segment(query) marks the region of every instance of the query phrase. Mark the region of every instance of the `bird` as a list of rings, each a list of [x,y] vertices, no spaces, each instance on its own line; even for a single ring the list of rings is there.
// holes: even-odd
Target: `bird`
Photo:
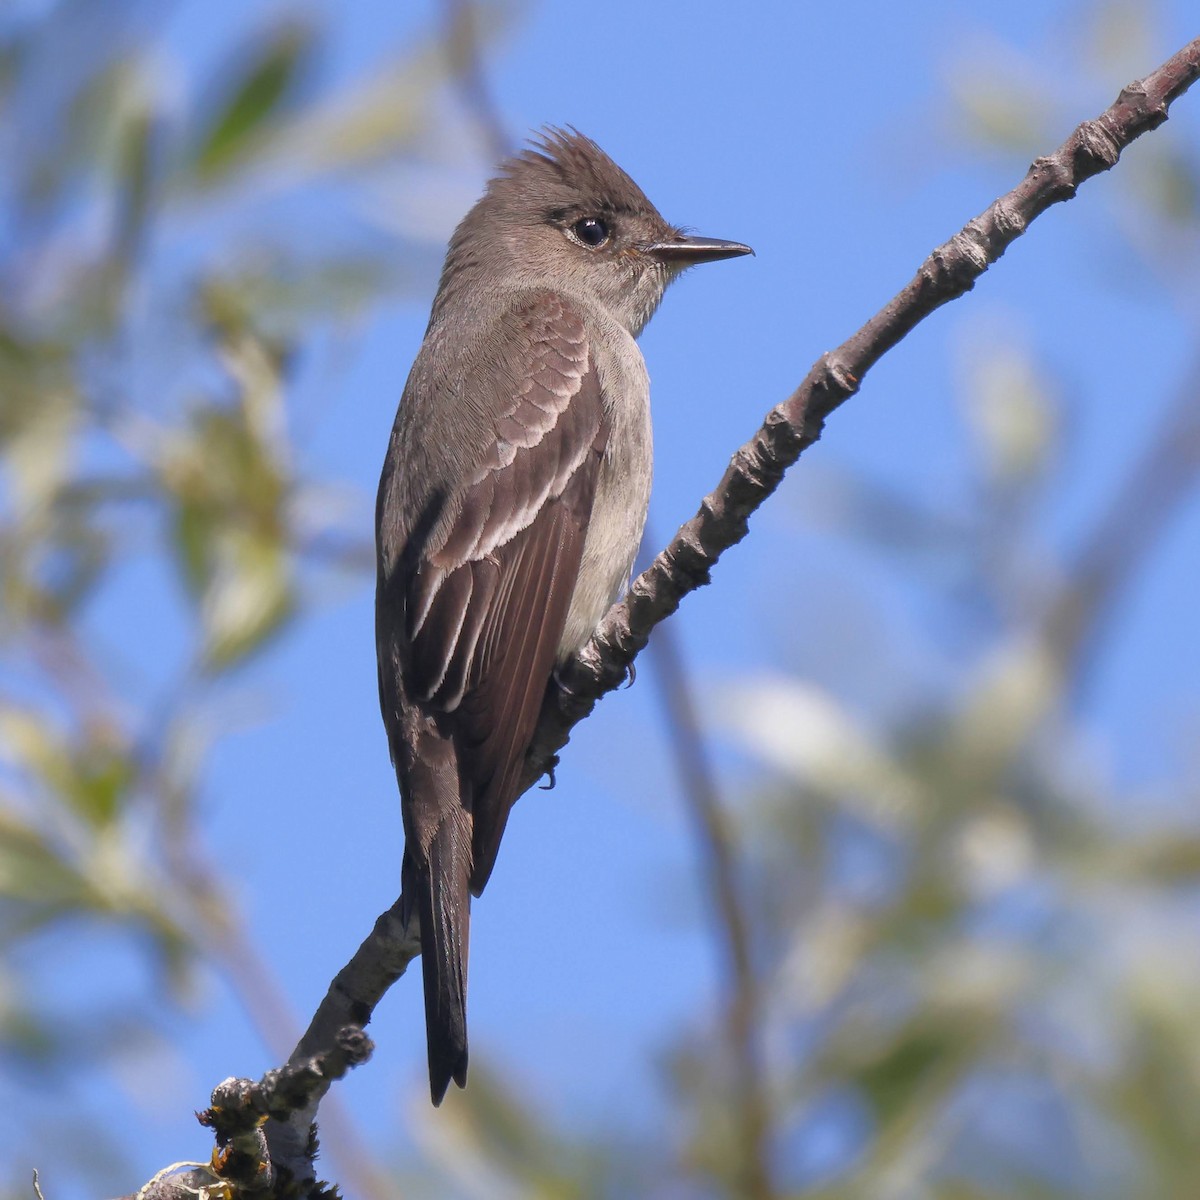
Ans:
[[[452,1080],[463,1088],[467,1072],[466,986],[471,896],[480,896],[492,872],[543,700],[557,668],[582,647],[628,582],[648,511],[652,463],[648,374],[636,340],[671,282],[692,265],[753,253],[741,242],[699,237],[667,223],[637,184],[596,143],[573,128],[548,128],[503,162],[451,238],[424,339],[406,382],[389,440],[376,502],[376,635],[380,704],[401,798],[405,843],[401,874],[403,920],[419,920],[431,1100],[439,1106]]]

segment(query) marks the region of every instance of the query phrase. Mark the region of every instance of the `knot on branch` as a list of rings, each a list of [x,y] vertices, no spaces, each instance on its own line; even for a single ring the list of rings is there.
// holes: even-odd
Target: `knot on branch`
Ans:
[[[227,1143],[259,1129],[268,1117],[283,1120],[306,1107],[317,1092],[369,1058],[373,1048],[371,1040],[359,1026],[347,1025],[337,1032],[334,1050],[299,1059],[283,1067],[267,1071],[259,1082],[234,1078],[226,1079],[213,1090],[210,1108],[197,1115],[200,1123],[214,1130],[219,1144]]]
[[[933,251],[921,266],[919,274],[941,301],[951,299],[972,289],[975,281],[986,269],[990,262],[987,233],[980,218],[974,218],[947,242]]]
[[[1168,115],[1168,103],[1164,95],[1155,102],[1151,102],[1151,92],[1145,80],[1135,80],[1121,89],[1114,107],[1126,107],[1134,111],[1141,119],[1147,129],[1155,128],[1166,120]]]
[[[1054,203],[1073,198],[1076,193],[1076,184],[1071,170],[1061,156],[1061,151],[1067,149],[1065,144],[1055,155],[1042,156],[1034,160],[1027,173],[1026,181],[1033,185],[1040,202],[1037,213]]]
[[[229,1140],[259,1127],[269,1114],[262,1100],[261,1085],[250,1080],[230,1077],[216,1086],[213,1091],[209,1108],[196,1115],[201,1124],[214,1130],[220,1142]]]
[[[196,1115],[201,1124],[215,1131],[217,1147],[213,1155],[213,1168],[222,1179],[236,1184],[250,1194],[269,1191],[275,1187],[276,1173],[264,1128],[269,1117],[282,1121],[306,1109],[334,1081],[369,1058],[374,1046],[360,1026],[346,1025],[338,1031],[331,1051],[295,1060],[281,1068],[268,1071],[259,1082],[234,1078],[226,1079],[213,1090],[210,1108]],[[307,1157],[310,1163],[316,1156],[315,1127],[309,1127]]]
[[[228,1078],[214,1089],[210,1108],[196,1115],[200,1123],[214,1130],[217,1144],[212,1156],[212,1168],[222,1180],[230,1182],[251,1193],[268,1191],[274,1185],[274,1173],[263,1127],[267,1119],[259,1093],[259,1085],[245,1079]]]
[[[1004,247],[1023,234],[1028,226],[1028,219],[1025,213],[1013,202],[1008,195],[995,201],[986,214],[991,221],[996,235]],[[992,257],[992,262],[999,256],[997,252]]]
[[[659,557],[667,571],[672,589],[681,593],[697,589],[711,582],[711,566],[713,557],[706,546],[705,531],[719,517],[714,509],[711,495],[702,499],[698,514],[680,528],[674,541]],[[736,455],[732,462],[738,462]]]
[[[857,392],[860,385],[860,379],[835,351],[822,356],[817,365],[820,375],[814,382],[814,390],[826,392],[836,397],[838,403]]]
[[[1076,181],[1109,169],[1118,161],[1121,150],[1121,143],[1101,118],[1083,122],[1076,130],[1072,140],[1072,157]]]

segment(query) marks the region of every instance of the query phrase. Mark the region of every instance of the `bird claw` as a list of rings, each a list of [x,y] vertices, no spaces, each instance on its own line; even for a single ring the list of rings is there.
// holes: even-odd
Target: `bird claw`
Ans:
[[[540,790],[550,791],[556,787],[556,768],[559,762],[559,758],[556,754],[549,761],[545,769],[544,774],[548,777],[548,781],[540,786]]]

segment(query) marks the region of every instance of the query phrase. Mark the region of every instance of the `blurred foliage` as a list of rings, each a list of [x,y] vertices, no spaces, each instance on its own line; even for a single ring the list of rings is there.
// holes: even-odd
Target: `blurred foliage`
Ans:
[[[225,46],[209,79],[188,80],[161,33],[171,13],[132,0],[59,0],[34,12],[0,11],[0,533],[0,937],[0,1062],[15,1075],[84,1075],[94,1064],[123,1071],[156,1040],[166,1009],[193,1002],[199,962],[231,970],[241,921],[222,876],[204,860],[196,807],[213,738],[209,695],[306,615],[305,575],[364,562],[361,532],[342,529],[324,483],[299,476],[286,396],[307,338],[340,331],[402,288],[438,250],[361,218],[361,201],[401,163],[427,157],[429,137],[443,133],[447,73],[439,29],[380,55],[372,75],[337,81],[325,66],[326,32],[312,16],[264,18],[242,43]],[[61,1107],[40,1115],[35,1105],[5,1134],[0,1183],[25,1195],[29,1160],[77,1172],[93,1195],[134,1182],[112,1133],[64,1092]],[[133,939],[163,988],[114,1000],[103,986],[67,1011],[47,1011],[26,946],[65,962],[74,938],[111,935]],[[174,578],[121,621],[132,646],[156,640],[167,649],[149,676],[140,679],[98,638],[92,614],[113,595],[131,596],[130,580],[147,560],[161,561]],[[313,194],[336,220],[316,231],[303,206]]]
[[[721,729],[759,762],[769,783],[738,801],[731,848],[752,940],[753,988],[735,1020],[698,1014],[667,1054],[674,1107],[671,1133],[638,1140],[550,1128],[478,1065],[457,1103],[411,1120],[428,1167],[403,1171],[403,1195],[528,1197],[729,1196],[956,1200],[1195,1196],[1200,1175],[1200,961],[1193,951],[1200,840],[1195,781],[1173,780],[1149,806],[1087,770],[1076,706],[1115,596],[1138,568],[1127,535],[1101,518],[1074,571],[1047,564],[1036,534],[1052,481],[1066,470],[1060,407],[1047,370],[1018,339],[992,337],[969,356],[961,394],[978,450],[973,500],[951,518],[862,479],[838,479],[823,507],[839,529],[913,577],[948,626],[981,630],[971,661],[940,692],[913,680],[902,720],[866,722],[846,700],[793,676],[746,680],[722,706]],[[304,575],[332,559],[370,579],[370,553],[334,523],[312,525],[323,487],[300,471],[287,396],[305,341],[395,293],[427,248],[363,229],[350,245],[319,237],[310,215],[283,222],[261,195],[360,196],[381,167],[413,155],[437,124],[447,68],[437,34],[397,52],[370,79],[323,81],[321,27],[284,19],[226,55],[227,66],[181,108],[153,21],[135,0],[105,0],[102,39],[91,0],[62,0],[37,19],[0,18],[0,479],[0,945],[0,1060],[15,1072],[69,1073],[158,1037],[160,1007],[189,999],[196,963],[219,954],[240,921],[224,882],[198,851],[196,799],[214,733],[203,716],[203,697],[309,614]],[[90,607],[147,556],[172,571],[181,610],[177,680],[144,711],[120,687],[87,622]],[[12,950],[90,924],[131,934],[164,983],[161,996],[50,1019]],[[964,60],[950,83],[970,146],[1010,157],[1051,144],[1081,113],[1034,64],[991,48],[981,64]],[[1139,172],[1122,172],[1129,249],[1182,289],[1200,246],[1200,154],[1165,130],[1143,147]],[[93,1190],[131,1184],[120,1146],[65,1093],[61,1109],[19,1117],[25,1151],[74,1168]],[[1114,504],[1145,547],[1200,465],[1200,431],[1187,403],[1176,409],[1139,470],[1174,487],[1156,508],[1139,508],[1137,487]],[[1143,32],[1126,7],[1099,6],[1078,34],[1081,64],[1119,60]],[[138,368],[169,342],[170,380]],[[450,60],[471,67],[460,8]],[[734,1033],[752,1022],[751,1071]],[[130,613],[130,639],[152,615]]]
[[[312,30],[298,25],[280,28],[263,44],[247,48],[245,65],[235,78],[227,96],[222,97],[199,138],[192,162],[192,169],[201,181],[209,184],[246,159],[271,136],[273,119],[284,110],[289,94],[311,66],[311,55],[314,48]]]

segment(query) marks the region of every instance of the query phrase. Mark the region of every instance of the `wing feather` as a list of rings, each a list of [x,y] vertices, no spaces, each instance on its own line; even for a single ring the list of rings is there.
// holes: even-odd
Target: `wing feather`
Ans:
[[[491,872],[565,623],[578,574],[608,429],[601,386],[588,347],[583,321],[567,300],[552,293],[536,293],[512,311],[500,333],[503,351],[481,363],[465,382],[465,394],[491,412],[492,434],[475,469],[447,495],[436,516],[405,549],[402,592],[407,649],[404,668],[409,692],[455,740],[463,782],[463,801],[472,814],[474,861],[470,887],[478,895]]]

